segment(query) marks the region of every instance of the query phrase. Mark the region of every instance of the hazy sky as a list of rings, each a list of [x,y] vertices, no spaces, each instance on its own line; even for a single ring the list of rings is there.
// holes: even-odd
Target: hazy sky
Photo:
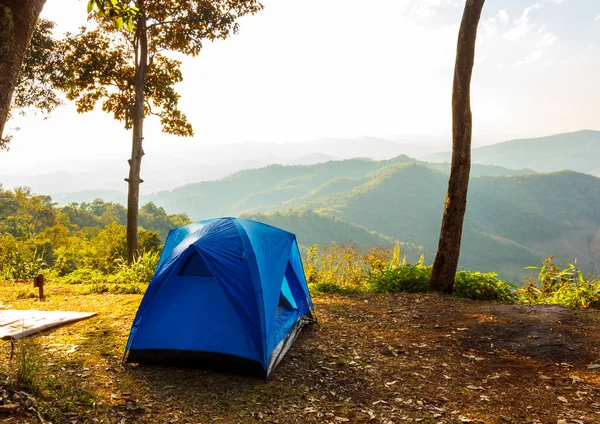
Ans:
[[[199,57],[184,59],[181,107],[192,121],[197,136],[187,140],[161,134],[157,122],[150,118],[146,125],[146,152],[150,156],[168,152],[185,152],[189,145],[251,141],[283,142],[308,141],[324,137],[340,137],[414,135],[450,136],[450,99],[457,31],[465,0],[264,0],[265,11],[241,21],[241,32],[229,40],[207,45]],[[600,1],[592,0],[486,0],[480,29],[473,83],[473,103],[475,142],[480,144],[523,136],[533,136],[584,129],[600,129]],[[70,104],[57,110],[47,122],[31,116],[16,123],[23,129],[15,133],[10,152],[0,152],[0,174],[90,167],[98,157],[125,163],[130,151],[130,134],[101,110],[79,116]],[[85,1],[48,0],[42,15],[58,23],[57,35],[85,23]]]

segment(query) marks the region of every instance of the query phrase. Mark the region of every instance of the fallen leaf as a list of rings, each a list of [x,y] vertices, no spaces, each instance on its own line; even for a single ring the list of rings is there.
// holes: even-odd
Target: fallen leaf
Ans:
[[[600,368],[600,364],[592,364],[587,367],[589,369],[598,369]]]
[[[562,402],[564,403],[568,403],[568,401],[565,397],[561,396],[558,396],[557,399]]]

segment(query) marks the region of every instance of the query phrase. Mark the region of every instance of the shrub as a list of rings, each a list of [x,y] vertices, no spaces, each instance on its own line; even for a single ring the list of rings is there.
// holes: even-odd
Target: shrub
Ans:
[[[59,282],[70,284],[79,284],[90,283],[94,284],[106,282],[107,278],[103,273],[97,270],[82,268],[84,269],[78,269],[62,277],[57,278]]]
[[[160,253],[153,251],[149,251],[135,257],[134,262],[129,265],[122,260],[119,265],[119,270],[115,277],[115,281],[123,283],[143,283],[148,284],[153,277],[160,258]]]
[[[21,250],[15,250],[8,255],[8,262],[5,266],[5,272],[11,279],[25,281],[33,279],[45,265],[43,258],[35,251],[32,253],[25,252]]]
[[[17,300],[29,299],[38,297],[39,296],[35,293],[29,288],[22,288],[17,292],[16,297]]]
[[[514,302],[517,296],[514,286],[503,281],[497,278],[497,274],[493,273],[486,273],[466,271],[460,271],[456,273],[453,294],[457,296],[477,300],[497,301],[508,302]]]
[[[366,249],[362,249],[352,244],[338,244],[334,242],[331,246],[313,245],[308,250],[305,265],[305,270],[308,283],[314,288],[320,287],[319,291],[331,293],[354,293],[368,291],[367,283],[368,273],[375,273],[389,267],[398,266],[406,261],[402,257],[399,243],[394,248],[386,247],[378,247]]]
[[[524,303],[541,304],[559,304],[570,306],[585,308],[600,308],[600,280],[591,276],[585,278],[580,270],[573,263],[566,263],[566,267],[561,269],[553,263],[554,258],[552,256],[543,261],[542,267],[527,267],[538,270],[537,282],[529,277],[526,281],[526,283],[519,291],[519,300]]]
[[[431,267],[422,266],[421,262],[416,264],[407,264],[394,268],[390,267],[380,271],[369,274],[368,283],[369,291],[374,293],[421,292],[426,292],[429,288],[429,281],[431,274]]]

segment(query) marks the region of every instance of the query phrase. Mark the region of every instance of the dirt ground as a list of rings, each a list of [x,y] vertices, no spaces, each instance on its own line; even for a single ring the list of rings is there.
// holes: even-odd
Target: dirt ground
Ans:
[[[600,423],[600,313],[553,306],[504,305],[431,295],[408,295],[322,296],[314,299],[319,322],[303,331],[290,352],[268,382],[254,378],[189,369],[129,365],[121,366],[121,357],[131,321],[141,297],[137,295],[99,295],[75,296],[66,289],[57,289],[48,302],[41,303],[34,300],[11,301],[15,308],[67,309],[100,312],[95,318],[36,336],[29,341],[37,350],[41,376],[62,381],[63,398],[53,385],[42,391],[38,403],[48,410],[53,403],[60,404],[60,411],[51,413],[52,422],[187,423],[543,423],[563,424]],[[36,412],[22,410],[0,416],[6,422],[40,422]],[[0,370],[16,366],[8,361],[9,343],[4,342]],[[65,383],[77,388],[68,392]],[[87,399],[77,401],[83,392]]]

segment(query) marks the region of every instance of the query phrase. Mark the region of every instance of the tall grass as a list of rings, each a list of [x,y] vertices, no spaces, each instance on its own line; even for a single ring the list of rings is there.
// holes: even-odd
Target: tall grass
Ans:
[[[519,300],[524,303],[539,304],[560,304],[583,308],[600,308],[600,281],[598,277],[590,276],[585,277],[574,263],[565,263],[565,267],[561,268],[554,263],[554,257],[549,257],[538,267],[527,267],[538,270],[537,279],[527,278],[525,284],[519,291]]]
[[[431,266],[424,265],[424,255],[414,264],[406,263],[406,256],[402,255],[400,245],[396,244],[393,248],[380,247],[373,249],[361,249],[351,244],[339,245],[334,243],[330,246],[314,246],[309,250],[306,269],[309,286],[314,292],[331,293],[386,293],[409,292],[415,293],[428,291],[431,274]],[[466,271],[461,271],[456,275],[454,294],[458,296],[478,300],[491,300],[507,302],[513,302],[517,299],[514,287],[499,279],[492,273],[482,273]]]
[[[91,284],[95,286],[95,293],[110,292],[122,292],[116,289],[113,290],[109,288],[102,290],[102,286],[112,283],[118,283],[129,286],[140,284],[148,284],[152,279],[160,257],[159,252],[147,252],[135,256],[134,260],[131,264],[127,264],[124,260],[117,260],[117,271],[115,274],[107,275],[96,269],[78,269],[61,277],[55,277],[56,281],[69,284]],[[91,292],[88,290],[84,289],[80,292]]]

